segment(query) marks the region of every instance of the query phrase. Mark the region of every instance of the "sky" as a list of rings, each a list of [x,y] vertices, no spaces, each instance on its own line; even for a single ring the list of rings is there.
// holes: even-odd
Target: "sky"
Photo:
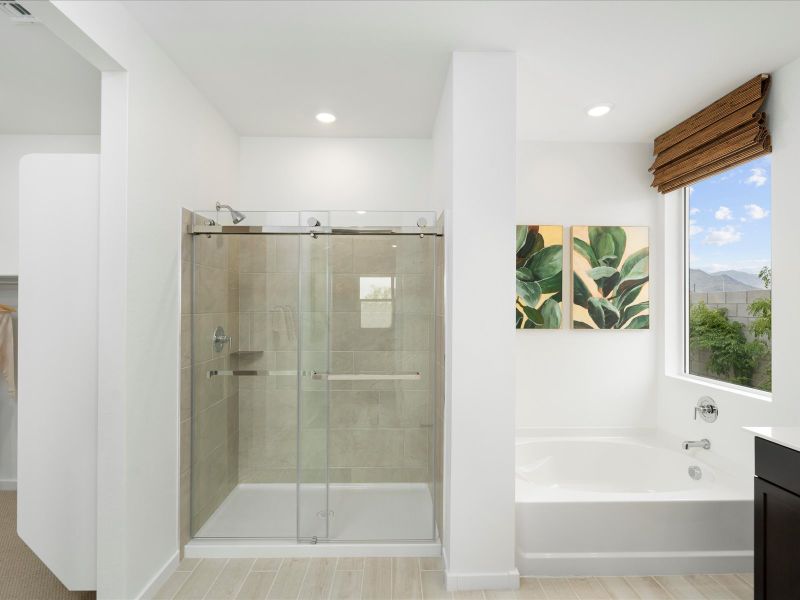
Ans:
[[[766,155],[690,186],[689,201],[690,268],[703,270],[710,273],[729,270],[737,270],[757,274],[763,266],[771,266],[771,156]]]

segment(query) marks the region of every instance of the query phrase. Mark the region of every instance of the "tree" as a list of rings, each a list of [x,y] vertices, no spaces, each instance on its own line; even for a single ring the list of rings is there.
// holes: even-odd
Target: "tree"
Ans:
[[[766,348],[771,347],[771,297],[754,300],[748,307],[749,314],[756,318],[751,325],[751,329],[755,337],[763,342]],[[771,268],[764,266],[759,273],[759,276],[762,280],[766,289],[771,289],[772,275]],[[767,369],[765,385],[766,390],[771,390],[771,365]]]
[[[744,334],[742,323],[728,320],[726,308],[710,309],[703,302],[692,307],[690,311],[690,347],[709,351],[709,370],[724,380],[741,385],[753,387],[752,380],[758,361],[764,355],[766,345],[756,340],[748,342]]]

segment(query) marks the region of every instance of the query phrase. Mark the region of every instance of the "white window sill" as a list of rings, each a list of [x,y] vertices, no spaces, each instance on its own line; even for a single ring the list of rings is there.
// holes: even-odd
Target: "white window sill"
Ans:
[[[743,398],[752,399],[768,402],[772,402],[772,393],[746,388],[742,386],[715,381],[707,378],[686,374],[676,374],[666,373],[667,377],[688,383],[705,387],[714,390],[737,395]]]

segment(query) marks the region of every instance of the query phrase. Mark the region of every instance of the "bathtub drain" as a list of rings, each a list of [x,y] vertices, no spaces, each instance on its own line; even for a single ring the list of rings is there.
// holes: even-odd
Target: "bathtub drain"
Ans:
[[[688,468],[688,473],[690,477],[694,480],[700,480],[702,477],[702,472],[699,466],[693,465]]]

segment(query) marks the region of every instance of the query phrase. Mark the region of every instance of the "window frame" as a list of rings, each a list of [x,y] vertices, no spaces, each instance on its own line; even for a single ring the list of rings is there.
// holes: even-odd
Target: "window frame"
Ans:
[[[689,186],[685,186],[680,190],[682,206],[681,238],[682,294],[682,339],[681,348],[682,352],[680,378],[702,385],[751,397],[762,400],[771,401],[773,396],[772,392],[694,374],[690,372],[689,356],[690,348],[689,336],[690,306],[690,291],[689,286],[690,264],[690,195]]]

